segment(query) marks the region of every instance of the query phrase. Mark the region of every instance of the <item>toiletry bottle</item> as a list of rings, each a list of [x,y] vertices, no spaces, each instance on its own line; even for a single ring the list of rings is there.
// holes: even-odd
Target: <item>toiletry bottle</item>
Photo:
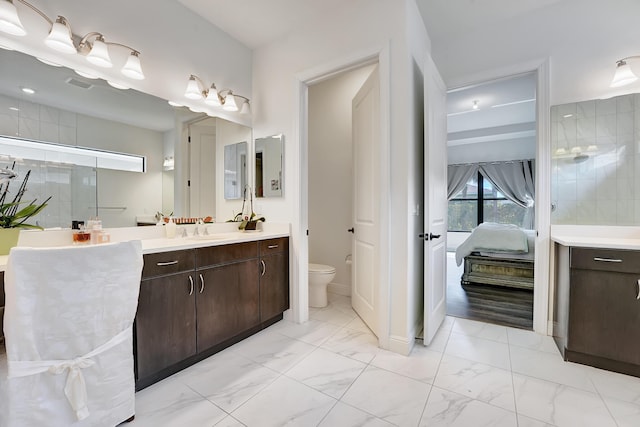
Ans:
[[[169,221],[165,226],[165,233],[167,238],[175,238],[176,233],[176,229],[177,227],[173,219],[173,217],[170,217]]]

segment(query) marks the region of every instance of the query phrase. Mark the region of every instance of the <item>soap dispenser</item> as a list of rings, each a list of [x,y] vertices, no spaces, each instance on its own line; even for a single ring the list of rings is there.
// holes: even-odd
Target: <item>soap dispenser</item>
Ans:
[[[165,233],[167,238],[175,238],[176,233],[176,229],[177,227],[174,221],[173,217],[170,217],[168,222],[165,226]]]

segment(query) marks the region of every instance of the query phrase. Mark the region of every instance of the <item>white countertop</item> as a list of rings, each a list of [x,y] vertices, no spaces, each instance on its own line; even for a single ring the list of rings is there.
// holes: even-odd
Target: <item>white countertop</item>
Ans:
[[[640,227],[628,226],[588,226],[566,225],[553,225],[551,228],[551,240],[564,246],[581,247],[602,248],[636,250],[640,250]]]
[[[208,235],[200,236],[194,236],[195,225],[179,226],[178,233],[184,228],[187,233],[187,237],[165,238],[163,227],[150,226],[104,229],[110,233],[112,242],[135,240],[139,239],[142,243],[143,254],[165,252],[253,241],[290,236],[290,225],[286,223],[263,223],[261,231],[239,231],[236,223],[218,223],[206,225]],[[18,246],[39,247],[45,247],[66,246],[71,240],[71,230],[54,230],[21,232]],[[0,271],[5,271],[8,255],[0,256]]]

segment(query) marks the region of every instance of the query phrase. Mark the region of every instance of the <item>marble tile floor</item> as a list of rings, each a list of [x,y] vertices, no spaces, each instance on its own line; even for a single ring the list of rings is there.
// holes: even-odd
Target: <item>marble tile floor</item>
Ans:
[[[310,309],[310,321],[301,325],[283,321],[199,363],[136,394],[136,418],[130,427],[291,426],[372,426],[541,427],[545,426],[574,427],[640,427],[640,379],[563,361],[552,339],[523,330],[448,317],[430,346],[424,347],[418,342],[409,357],[379,349],[375,338],[351,308],[349,298],[330,294],[330,305],[323,309]]]

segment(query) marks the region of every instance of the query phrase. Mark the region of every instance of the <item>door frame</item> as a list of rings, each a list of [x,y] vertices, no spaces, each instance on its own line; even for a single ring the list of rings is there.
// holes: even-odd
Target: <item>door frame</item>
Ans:
[[[533,331],[545,335],[551,335],[553,326],[550,317],[550,291],[552,281],[550,260],[552,243],[550,239],[551,213],[551,170],[550,107],[550,70],[549,57],[542,60],[538,60],[484,73],[480,76],[474,76],[473,80],[456,82],[451,88],[469,86],[514,75],[535,72],[537,81],[536,92],[536,158],[535,183],[536,187],[535,204],[535,228],[537,232],[534,270]]]
[[[390,231],[390,181],[391,171],[389,162],[391,150],[390,126],[390,47],[388,41],[385,45],[363,50],[303,71],[295,75],[294,101],[299,105],[294,121],[294,139],[300,142],[293,150],[300,167],[296,169],[298,175],[294,181],[295,188],[291,189],[294,196],[292,227],[292,243],[298,242],[298,248],[293,249],[298,258],[292,260],[292,298],[296,303],[292,305],[292,321],[301,323],[309,319],[308,296],[308,184],[309,180],[308,171],[308,90],[310,85],[329,79],[341,73],[369,64],[378,63],[380,83],[380,124],[381,128],[380,149],[380,157],[388,161],[381,162],[380,173],[380,258],[378,263],[380,312],[378,316],[379,336],[379,347],[389,348],[390,320],[390,267],[389,263]]]

